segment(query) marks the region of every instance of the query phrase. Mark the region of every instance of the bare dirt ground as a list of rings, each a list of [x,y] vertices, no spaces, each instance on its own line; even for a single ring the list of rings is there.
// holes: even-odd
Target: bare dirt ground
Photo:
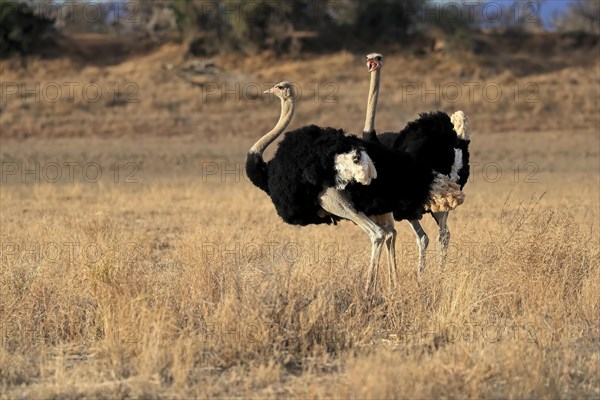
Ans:
[[[363,292],[369,249],[368,237],[353,224],[299,228],[281,223],[266,195],[246,181],[242,168],[246,149],[276,122],[279,104],[258,94],[258,87],[284,79],[298,82],[304,96],[291,128],[311,122],[361,131],[369,79],[361,55],[345,53],[284,62],[265,55],[251,59],[217,58],[213,67],[185,61],[178,46],[169,46],[117,65],[81,66],[67,60],[30,61],[25,69],[16,61],[1,61],[4,101],[0,104],[2,181],[0,196],[1,251],[0,298],[0,398],[77,397],[274,397],[429,398],[470,397],[595,398],[600,396],[599,259],[600,195],[598,62],[569,64],[537,75],[499,71],[440,54],[422,58],[386,54],[377,129],[396,131],[423,109],[463,110],[470,116],[473,132],[471,178],[465,189],[467,202],[450,215],[451,243],[447,265],[440,271],[435,254],[435,223],[426,215],[423,222],[431,240],[427,270],[420,282],[415,278],[416,246],[407,223],[397,223],[400,285],[395,291],[388,289],[383,262],[376,297],[368,300]],[[55,86],[73,87],[73,98],[51,97]],[[492,102],[493,88],[500,88],[503,94]],[[92,90],[99,88],[100,98],[91,102]],[[33,91],[24,95],[20,83]]]

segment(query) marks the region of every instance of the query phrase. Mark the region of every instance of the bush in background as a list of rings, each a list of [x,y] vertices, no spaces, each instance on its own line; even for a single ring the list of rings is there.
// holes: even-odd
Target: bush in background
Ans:
[[[0,57],[6,57],[17,53],[25,55],[31,54],[38,51],[51,43],[52,41],[51,37],[54,30],[53,27],[54,22],[51,18],[44,16],[35,14],[30,6],[25,3],[8,1],[0,4]]]

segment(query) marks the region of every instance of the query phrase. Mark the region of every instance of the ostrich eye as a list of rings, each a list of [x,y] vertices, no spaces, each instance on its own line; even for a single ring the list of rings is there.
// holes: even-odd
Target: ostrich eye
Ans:
[[[377,56],[376,58],[379,62],[381,60],[381,56]]]
[[[355,154],[353,157],[353,162],[356,163],[360,162],[361,156],[360,158],[360,154]]]

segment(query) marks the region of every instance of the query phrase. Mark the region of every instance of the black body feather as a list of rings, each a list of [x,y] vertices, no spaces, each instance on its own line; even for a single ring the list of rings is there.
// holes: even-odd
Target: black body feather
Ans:
[[[392,211],[395,220],[412,219],[420,219],[424,211],[423,207],[429,195],[429,186],[433,180],[435,172],[450,175],[455,155],[454,148],[460,148],[463,153],[463,165],[459,172],[459,182],[461,190],[469,178],[469,159],[468,146],[469,142],[458,137],[450,118],[446,113],[440,112],[422,113],[417,120],[410,122],[401,132],[387,132],[377,136],[375,132],[363,133],[363,139],[371,144],[368,151],[375,163],[378,172],[383,174],[382,179],[378,178],[369,188],[361,188],[355,184],[349,188],[351,198],[358,208],[363,208],[368,215],[381,214]],[[399,160],[388,160],[389,153],[378,160],[370,154],[381,145],[391,150]],[[401,200],[396,209],[391,209],[387,203],[392,197]],[[393,176],[388,176],[388,171],[395,171]],[[368,198],[376,199],[368,204]]]
[[[378,215],[393,212],[395,219],[420,219],[424,211],[424,205],[428,199],[430,187],[433,180],[433,174],[430,168],[423,164],[418,162],[408,153],[389,148],[379,143],[364,142],[363,146],[371,158],[377,170],[377,178],[368,185],[362,185],[358,183],[352,183],[346,187],[345,192],[357,211],[361,211],[368,215]]]
[[[335,155],[361,148],[361,141],[354,136],[345,136],[344,131],[331,128],[323,128],[313,125],[309,125],[286,133],[280,143],[274,156],[269,162],[265,163],[260,155],[249,153],[246,163],[246,172],[251,181],[270,196],[279,216],[287,223],[296,225],[325,224],[335,223],[340,218],[329,216],[319,216],[320,207],[319,196],[325,187],[335,187],[335,170],[334,165]]]
[[[407,152],[420,162],[437,172],[448,175],[454,162],[454,148],[461,148],[463,155],[463,165],[459,173],[459,182],[461,189],[466,183],[469,176],[469,157],[468,146],[470,142],[459,137],[455,131],[450,118],[445,112],[422,113],[418,119],[409,123],[400,133],[388,132],[379,135],[378,140],[387,147]]]

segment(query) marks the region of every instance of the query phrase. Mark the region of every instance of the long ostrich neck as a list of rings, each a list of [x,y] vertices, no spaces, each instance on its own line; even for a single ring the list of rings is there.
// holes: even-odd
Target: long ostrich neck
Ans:
[[[379,68],[376,70],[371,72],[370,88],[367,106],[367,110],[365,124],[363,132],[368,133],[375,132],[375,119],[379,90],[381,69]]]
[[[273,129],[262,137],[254,144],[250,150],[251,153],[255,153],[262,154],[267,147],[284,131],[291,121],[295,110],[295,98],[281,101],[281,111],[279,119],[277,123]]]

